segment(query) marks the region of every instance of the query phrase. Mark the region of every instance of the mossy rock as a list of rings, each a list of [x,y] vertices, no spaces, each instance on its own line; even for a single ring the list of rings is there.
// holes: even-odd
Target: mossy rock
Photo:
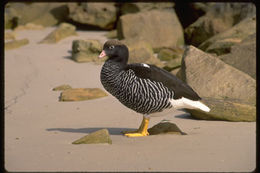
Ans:
[[[226,98],[221,99],[211,98],[203,98],[202,102],[206,104],[211,109],[210,112],[204,112],[200,110],[195,109],[191,110],[192,109],[187,109],[187,110],[191,115],[193,117],[197,119],[208,120],[216,120],[233,121],[238,122],[243,121],[248,122],[252,122],[256,121],[256,106],[251,104],[242,102],[241,100]]]
[[[18,40],[10,41],[5,43],[5,50],[15,49],[23,46],[29,44],[29,40],[27,39],[20,39],[22,40]]]
[[[78,101],[89,100],[103,97],[107,96],[107,93],[102,90],[103,89],[97,88],[74,88],[72,89],[68,89],[63,91],[60,96],[60,101]]]
[[[89,134],[71,143],[74,144],[100,144],[105,143],[112,144],[112,141],[110,137],[109,132],[107,129],[103,129],[96,131]]]
[[[168,61],[174,58],[175,58],[174,53],[174,51],[170,49],[161,49],[158,54],[158,58],[163,61]]]
[[[163,68],[168,71],[171,71],[177,68],[181,67],[182,58],[177,58],[173,59],[167,62],[165,66]]]

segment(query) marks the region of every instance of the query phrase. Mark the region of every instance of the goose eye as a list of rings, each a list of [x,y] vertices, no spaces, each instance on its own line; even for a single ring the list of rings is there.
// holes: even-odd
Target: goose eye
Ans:
[[[110,49],[114,49],[114,46],[113,45],[108,48]]]

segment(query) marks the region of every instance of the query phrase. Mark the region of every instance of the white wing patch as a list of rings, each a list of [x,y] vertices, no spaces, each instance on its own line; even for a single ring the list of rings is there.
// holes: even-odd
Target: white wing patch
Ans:
[[[210,111],[210,108],[206,106],[206,105],[199,101],[194,101],[183,97],[180,99],[171,99],[169,100],[174,108],[177,109],[187,108],[190,109],[199,109],[203,111],[208,112]]]
[[[150,67],[148,64],[142,63],[143,66],[147,68],[151,68]]]

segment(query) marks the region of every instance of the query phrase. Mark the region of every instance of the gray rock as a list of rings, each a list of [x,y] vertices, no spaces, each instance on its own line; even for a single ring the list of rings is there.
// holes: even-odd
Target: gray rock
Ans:
[[[19,2],[15,3],[11,2],[6,5],[5,12],[5,28],[14,28],[18,25],[24,25],[28,23],[32,23],[44,26],[52,26],[59,23],[64,21],[66,18],[68,14],[68,10],[66,6],[66,3],[48,3],[44,2],[30,3],[21,3]]]
[[[251,35],[247,38],[242,41],[242,42],[235,45],[231,47],[231,52],[228,54],[226,54],[218,57],[226,63],[246,73],[255,79],[256,79],[256,37],[256,33],[252,35]]]
[[[69,12],[69,18],[78,23],[85,24],[86,24],[99,27],[105,29],[111,29],[114,27],[115,21],[116,23],[117,10],[114,3],[99,3],[91,2],[85,3],[87,2],[83,2],[79,3],[70,3],[68,4]]]
[[[61,40],[66,38],[70,36],[76,35],[76,27],[74,25],[67,23],[61,23],[58,27],[58,28],[53,31],[49,34],[41,41],[38,43],[46,43],[51,44],[59,42]]]
[[[253,105],[251,105],[240,100],[234,99],[225,99],[207,98],[203,98],[202,102],[204,102],[207,106],[211,108],[210,112],[205,112],[198,110],[192,109],[194,110],[188,109],[187,110],[191,115],[193,117],[197,119],[208,120],[216,120],[233,121],[237,122],[240,121],[244,121],[249,122],[256,121],[256,107]]]
[[[231,46],[232,46],[239,43],[244,39],[253,34],[256,33],[256,18],[254,17],[250,17],[252,18],[247,18],[243,20],[236,25],[229,29],[212,37],[201,44],[200,43],[199,48],[207,52],[211,53],[215,53],[219,56],[230,52]]]
[[[256,101],[256,81],[251,77],[245,73],[225,63],[216,57],[208,54],[192,46],[189,46],[184,53],[181,68],[181,76],[184,81],[189,85],[202,97],[223,98],[228,98],[239,99],[245,102],[255,105]]]
[[[148,11],[153,9],[157,9],[159,10],[167,8],[172,8],[174,7],[174,3],[173,2],[155,3],[143,2],[140,2],[136,3],[123,3],[120,9],[122,15],[129,13],[135,13],[143,11]]]
[[[103,143],[112,144],[112,141],[110,137],[109,132],[107,129],[103,129],[96,131],[89,134],[71,143],[74,144],[99,144]]]
[[[185,37],[187,41],[188,44],[191,44],[195,46],[198,46],[205,41],[211,37],[217,34],[227,30],[238,23],[244,19],[248,17],[252,17],[257,14],[256,13],[256,9],[254,4],[252,3],[208,3],[206,10],[206,14],[190,25],[185,29]]]
[[[158,52],[162,48],[166,48],[179,46],[184,44],[184,40],[182,27],[173,9],[167,10],[153,10],[141,12],[133,14],[128,14],[120,16],[119,21],[117,25],[118,37],[120,39],[135,40],[135,42],[139,42],[139,41],[143,40],[151,44],[155,52]]]
[[[205,41],[211,37],[228,29],[232,27],[232,24],[230,23],[226,24],[227,22],[222,20],[221,18],[215,18],[215,16],[210,15],[206,15],[201,17],[192,24],[187,27],[184,31],[186,40],[187,40],[187,43],[196,46],[198,46]]]
[[[79,63],[84,62],[93,62],[98,64],[105,61],[105,60],[103,57],[102,59],[98,58],[99,55],[102,50],[102,45],[99,40],[74,40],[72,44],[72,59]]]

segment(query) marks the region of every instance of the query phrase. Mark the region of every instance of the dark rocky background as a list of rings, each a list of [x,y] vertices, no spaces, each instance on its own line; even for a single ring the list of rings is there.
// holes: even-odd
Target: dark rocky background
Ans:
[[[77,30],[92,31],[107,30],[107,39],[118,39],[128,45],[130,52],[130,62],[144,62],[156,65],[169,71],[187,83],[202,97],[204,102],[210,106],[212,110],[208,114],[189,110],[193,117],[200,119],[238,121],[256,121],[256,6],[252,3],[203,3],[199,2],[195,3],[92,3],[77,2],[67,3],[40,3],[31,2],[27,3],[7,3],[5,7],[5,29],[17,30],[23,28],[37,28],[54,26],[58,28],[39,43],[55,43],[68,36],[76,34]],[[101,63],[96,58],[102,47],[102,43],[97,40],[75,40],[72,44],[72,59],[78,62],[94,62]],[[16,40],[13,32],[5,33],[5,40],[12,40],[5,42],[5,50],[28,44],[28,40]]]

